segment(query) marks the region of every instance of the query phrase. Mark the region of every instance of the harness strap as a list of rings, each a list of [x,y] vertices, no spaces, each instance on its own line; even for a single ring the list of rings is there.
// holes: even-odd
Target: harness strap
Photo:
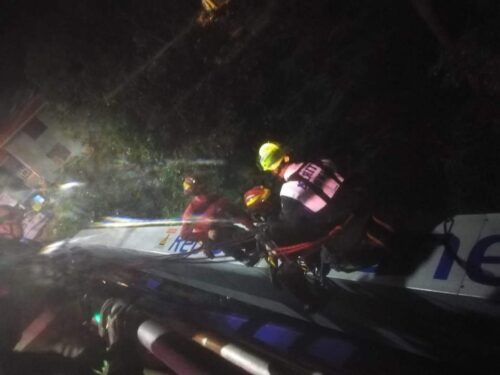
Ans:
[[[327,205],[330,199],[327,194],[325,194],[323,190],[318,186],[313,183],[299,174],[300,172],[304,167],[301,167],[295,172],[291,175],[288,181],[299,181],[305,185],[324,201]]]
[[[328,234],[314,241],[305,242],[293,245],[279,247],[273,250],[279,255],[288,255],[294,253],[311,249],[318,246],[327,241],[327,240],[341,232],[344,226],[348,224],[354,216],[351,214],[342,225],[338,225],[332,228],[328,233]]]
[[[325,193],[321,187],[315,184],[303,176],[302,176],[301,172],[305,169],[311,164],[315,165],[321,168],[322,172],[328,177],[332,179],[340,186],[342,185],[342,181],[338,177],[333,168],[327,165],[324,162],[320,161],[319,162],[305,163],[288,177],[287,181],[298,181],[305,185],[324,201],[326,205],[330,202],[331,198]]]

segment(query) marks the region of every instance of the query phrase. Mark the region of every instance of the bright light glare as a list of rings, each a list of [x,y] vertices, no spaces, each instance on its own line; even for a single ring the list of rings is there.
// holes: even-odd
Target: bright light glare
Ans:
[[[75,187],[83,186],[85,184],[81,182],[67,182],[69,183],[61,184],[59,187],[60,190],[68,190]]]
[[[214,166],[221,166],[226,164],[228,162],[224,159],[172,159],[168,159],[164,161],[166,165],[176,165],[181,164],[196,165],[207,166],[205,165]]]
[[[54,243],[53,243],[46,246],[41,249],[40,254],[45,255],[51,254],[53,252],[59,249],[65,242],[66,241],[59,241]]]
[[[96,324],[100,324],[102,320],[102,317],[100,313],[98,312],[97,312],[93,315],[92,319]]]
[[[132,227],[162,226],[179,225],[184,222],[180,219],[158,220],[142,219],[124,218],[116,217],[106,217],[104,222],[98,222],[93,224],[92,227],[97,228],[109,228]]]
[[[198,221],[196,219],[190,220],[183,220],[179,218],[169,219],[154,220],[148,219],[137,219],[125,217],[105,217],[104,220],[105,221],[93,223],[92,226],[94,228],[116,228],[139,227],[169,226],[181,225],[185,223],[195,223]],[[235,222],[231,220],[225,219],[210,219],[209,221],[213,223],[231,224],[240,228],[248,230],[243,224]]]

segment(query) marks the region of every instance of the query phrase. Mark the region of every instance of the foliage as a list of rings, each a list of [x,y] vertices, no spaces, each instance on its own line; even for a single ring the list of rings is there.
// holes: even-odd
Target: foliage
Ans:
[[[372,196],[384,206],[396,206],[404,214],[441,205],[444,200],[450,210],[492,210],[500,205],[495,193],[498,180],[490,171],[495,163],[494,142],[498,134],[496,102],[499,95],[498,4],[494,1],[427,2],[449,36],[450,45],[442,46],[412,3],[393,0],[371,1],[232,1],[211,23],[201,26],[194,21],[202,5],[194,1],[143,3],[125,2],[74,5],[59,2],[20,24],[26,32],[25,74],[50,102],[54,118],[67,127],[69,134],[87,144],[92,155],[69,162],[61,176],[61,182],[76,178],[88,184],[71,197],[79,220],[95,220],[104,215],[155,217],[179,215],[183,202],[178,181],[184,172],[206,174],[211,186],[237,201],[244,190],[257,183],[273,183],[255,168],[255,152],[262,140],[275,139],[290,145],[296,158],[332,157],[346,174],[362,174]],[[223,160],[223,165],[213,166],[195,164],[201,160]],[[477,194],[478,180],[494,182],[484,185],[483,194]],[[432,188],[434,180],[445,180],[440,189]],[[69,204],[56,209],[68,210]]]

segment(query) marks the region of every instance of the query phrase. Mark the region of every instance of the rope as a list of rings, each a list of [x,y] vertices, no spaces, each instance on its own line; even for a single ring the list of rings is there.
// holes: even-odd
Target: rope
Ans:
[[[309,250],[318,246],[322,244],[331,238],[336,235],[342,230],[342,226],[337,226],[328,232],[328,234],[314,241],[305,242],[293,245],[285,246],[281,246],[273,250],[279,255],[287,255],[302,251]]]
[[[280,246],[273,250],[275,252],[279,255],[287,255],[303,251],[309,250],[318,246],[329,240],[331,238],[335,236],[342,231],[343,227],[349,223],[353,217],[351,214],[347,219],[342,225],[338,225],[331,229],[328,234],[314,241],[304,242],[297,244],[285,246]]]

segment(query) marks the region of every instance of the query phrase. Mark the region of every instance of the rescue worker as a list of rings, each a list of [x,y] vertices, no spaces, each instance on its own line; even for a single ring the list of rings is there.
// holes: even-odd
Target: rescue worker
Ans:
[[[253,222],[264,223],[268,221],[275,213],[275,206],[271,200],[271,190],[262,185],[258,185],[253,187],[245,192],[243,198],[244,203],[248,213],[249,213],[252,218]]]
[[[203,250],[208,258],[214,258],[213,251],[218,250],[218,246],[222,247],[220,250],[239,261],[244,261],[249,258],[242,249],[243,245],[235,241],[236,232],[244,230],[248,231],[253,227],[252,223],[250,219],[243,211],[236,208],[226,199],[215,194],[208,193],[203,185],[196,177],[186,176],[183,181],[183,190],[185,195],[192,198],[183,213],[182,218],[183,222],[180,235],[182,239],[190,241],[203,243]]]
[[[322,259],[336,268],[340,269],[346,264],[355,262],[354,258],[364,257],[366,248],[386,248],[388,236],[392,233],[392,228],[380,219],[362,210],[360,196],[355,188],[339,174],[333,162],[327,159],[315,161],[292,163],[287,152],[278,142],[266,142],[259,148],[259,162],[262,169],[273,173],[284,181],[280,191],[281,211],[279,220],[270,225],[271,235],[279,241],[295,243],[314,240],[324,236],[338,225],[342,230],[341,234],[334,237],[328,242],[322,252]],[[366,254],[370,256],[365,262],[372,263],[373,259],[372,254]]]
[[[280,191],[281,210],[279,222],[272,225],[273,235],[281,241],[295,243],[313,240],[324,234],[335,224],[339,223],[347,218],[349,214],[349,205],[346,199],[338,199],[340,194],[344,198],[348,198],[342,188],[344,179],[337,171],[333,163],[327,159],[310,162],[292,163],[288,154],[280,144],[273,142],[266,142],[259,148],[259,164],[263,170],[271,172],[284,181]],[[351,202],[352,197],[348,197]]]
[[[344,177],[338,172],[333,162],[327,159],[305,162],[293,162],[283,146],[275,142],[266,142],[259,149],[258,161],[262,170],[271,172],[283,181],[280,192],[281,211],[278,220],[270,221],[268,230],[271,237],[278,245],[284,245],[315,241],[321,238],[328,238],[322,245],[304,255],[297,255],[292,259],[284,259],[276,269],[276,278],[291,292],[303,302],[305,311],[319,307],[322,303],[321,291],[311,285],[305,277],[304,270],[311,270],[318,276],[320,284],[324,285],[330,266],[339,270],[346,270],[351,266],[360,268],[359,256],[368,253],[371,257],[373,253],[365,251],[367,247],[373,247],[373,243],[365,241],[365,231],[371,221],[370,215],[359,215],[359,197],[355,189],[344,181]],[[381,248],[381,242],[374,245]],[[373,257],[368,261],[373,264]]]

